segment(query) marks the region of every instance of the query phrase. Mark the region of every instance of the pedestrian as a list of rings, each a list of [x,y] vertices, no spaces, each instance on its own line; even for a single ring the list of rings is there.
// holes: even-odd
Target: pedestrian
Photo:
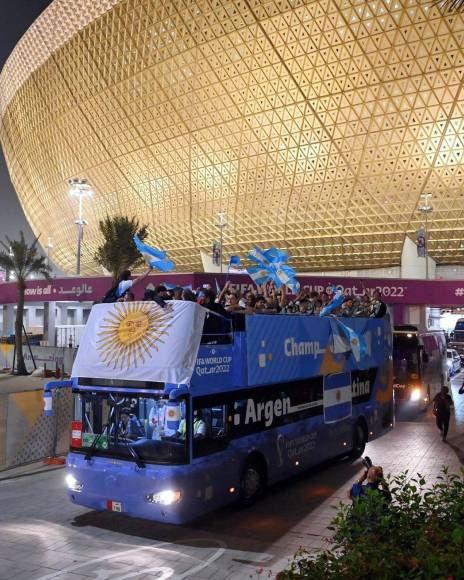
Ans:
[[[449,390],[447,386],[442,386],[441,392],[436,395],[433,401],[433,413],[436,418],[436,423],[438,428],[441,432],[443,441],[446,441],[449,427],[451,408],[453,402],[451,397],[449,394]]]

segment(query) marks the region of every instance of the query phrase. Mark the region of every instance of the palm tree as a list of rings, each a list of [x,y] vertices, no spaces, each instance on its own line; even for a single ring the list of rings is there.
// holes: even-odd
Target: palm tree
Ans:
[[[140,265],[144,262],[134,243],[133,238],[136,233],[143,242],[148,234],[148,228],[146,225],[140,226],[138,219],[134,217],[128,218],[124,216],[117,216],[111,217],[107,216],[105,219],[99,222],[99,228],[104,240],[97,250],[94,257],[97,263],[103,267],[111,273],[115,283],[123,271]]]
[[[15,275],[18,292],[18,298],[15,325],[15,343],[17,367],[17,374],[22,375],[28,374],[26,368],[23,355],[22,342],[22,336],[25,294],[27,277],[33,274],[39,274],[44,276],[45,278],[50,279],[50,268],[47,264],[46,257],[38,255],[37,249],[38,243],[38,237],[34,240],[32,244],[28,245],[21,230],[20,235],[20,240],[12,240],[6,236],[6,243],[0,240],[0,244],[4,249],[0,249],[0,267]]]

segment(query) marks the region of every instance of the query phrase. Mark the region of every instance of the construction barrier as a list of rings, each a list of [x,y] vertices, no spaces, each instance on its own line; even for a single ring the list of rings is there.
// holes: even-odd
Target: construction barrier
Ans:
[[[54,413],[48,417],[44,413],[44,392],[42,387],[32,390],[0,394],[0,470],[21,465],[67,453],[69,446],[70,428],[72,417],[72,396],[71,387],[52,391]]]

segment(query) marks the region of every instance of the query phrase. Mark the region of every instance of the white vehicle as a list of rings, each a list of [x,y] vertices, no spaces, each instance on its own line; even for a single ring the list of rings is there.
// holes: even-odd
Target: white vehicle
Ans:
[[[461,371],[461,361],[460,357],[458,353],[455,349],[447,349],[447,364],[449,371],[449,375],[452,376]]]

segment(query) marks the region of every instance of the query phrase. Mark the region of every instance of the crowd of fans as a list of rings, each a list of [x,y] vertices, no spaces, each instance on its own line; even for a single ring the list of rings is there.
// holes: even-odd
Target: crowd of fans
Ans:
[[[145,289],[144,300],[157,302],[161,306],[165,306],[168,300],[184,300],[197,302],[209,310],[226,316],[231,313],[253,314],[257,313],[274,314],[290,314],[319,316],[322,310],[331,303],[332,297],[326,292],[311,291],[309,286],[304,286],[297,295],[289,299],[286,286],[282,285],[278,290],[273,282],[258,287],[257,291],[249,290],[242,295],[237,291],[233,289],[231,283],[227,282],[218,296],[209,285],[194,290],[177,287],[168,290],[164,285],[160,285],[153,289]],[[372,296],[366,292],[361,297],[346,296],[342,304],[330,311],[330,315],[345,317],[383,317],[386,313],[386,306],[381,298],[381,294],[377,289]],[[136,300],[134,295],[129,288],[118,300],[126,302]]]

